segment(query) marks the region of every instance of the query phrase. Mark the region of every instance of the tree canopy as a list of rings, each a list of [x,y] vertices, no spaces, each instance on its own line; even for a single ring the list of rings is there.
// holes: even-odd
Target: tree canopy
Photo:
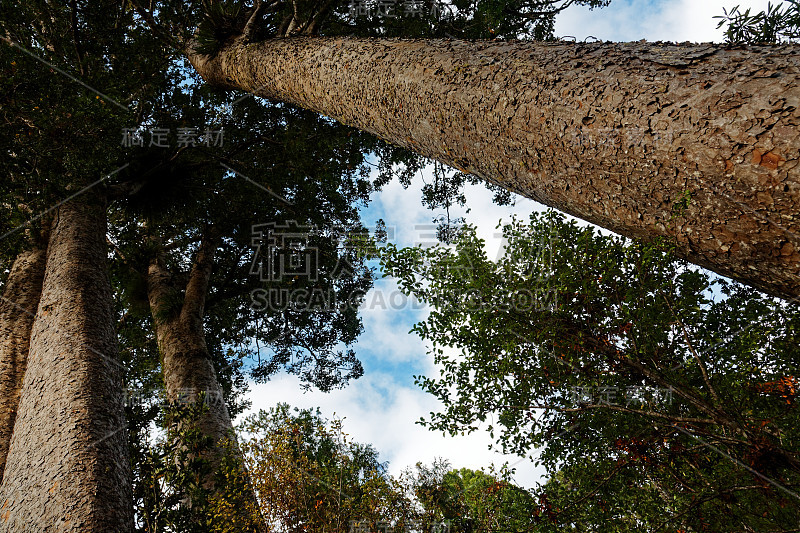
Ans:
[[[592,529],[617,516],[633,529],[670,527],[719,530],[739,527],[792,529],[800,515],[797,415],[798,306],[770,298],[739,284],[709,275],[673,257],[669,244],[643,245],[604,235],[550,212],[502,226],[506,252],[497,262],[489,260],[475,229],[466,225],[452,247],[398,249],[389,244],[382,259],[386,273],[397,277],[402,290],[431,306],[430,315],[413,328],[430,346],[441,376],[418,377],[418,384],[441,401],[445,409],[424,421],[430,428],[458,435],[487,423],[502,450],[532,457],[555,477],[540,490],[540,520],[557,528]]]
[[[674,243],[660,241],[647,245],[605,236],[550,213],[505,225],[506,256],[490,262],[473,228],[443,228],[439,235],[454,245],[427,250],[387,248],[382,263],[407,292],[432,305],[432,314],[414,330],[431,344],[441,377],[419,377],[419,384],[446,405],[425,422],[433,429],[454,433],[471,431],[494,415],[493,431],[502,449],[538,458],[552,476],[534,495],[512,484],[507,471],[485,473],[437,463],[393,480],[371,446],[349,442],[338,422],[329,427],[318,411],[292,411],[285,405],[247,420],[242,464],[234,453],[216,474],[230,477],[229,491],[243,491],[252,479],[260,496],[257,512],[292,531],[350,531],[359,526],[449,523],[459,531],[602,530],[613,520],[616,530],[793,530],[799,521],[800,460],[797,441],[798,307],[695,269],[674,256]],[[291,105],[230,94],[205,85],[182,59],[186,43],[196,37],[200,52],[213,54],[243,35],[254,41],[318,34],[326,36],[552,40],[554,16],[571,4],[604,7],[610,0],[460,0],[387,6],[305,1],[75,2],[32,1],[18,6],[3,0],[0,95],[0,142],[7,156],[0,165],[0,257],[6,266],[25,248],[42,245],[53,207],[86,193],[107,206],[116,309],[114,315],[128,387],[135,398],[152,397],[164,386],[147,295],[146,270],[154,257],[162,259],[170,277],[174,310],[187,296],[187,283],[202,242],[213,239],[215,255],[204,300],[208,309],[201,330],[232,416],[243,411],[247,377],[265,381],[281,370],[300,375],[304,386],[328,391],[361,376],[363,369],[352,346],[363,329],[356,306],[373,282],[363,243],[374,244],[358,209],[394,176],[406,186],[425,160],[409,151]],[[177,438],[153,442],[153,423],[168,426],[168,410],[129,401],[128,416],[138,528],[143,531],[238,529],[230,518],[236,498],[202,495],[193,499],[211,519],[202,525],[184,508],[187,487],[200,493],[203,448],[215,444],[187,425]],[[725,12],[730,42],[797,40],[798,0],[759,14]],[[299,229],[314,256],[315,277],[264,278],[266,241]],[[445,208],[465,200],[459,188],[478,179],[465,169],[449,170],[437,163],[433,183],[423,189],[426,205]],[[690,191],[675,200],[667,225],[678,224],[693,200]],[[192,404],[184,415],[202,417],[202,405]],[[317,307],[308,305],[308,294],[326,294]],[[491,185],[499,201],[510,201],[509,192]],[[282,303],[268,297],[277,293],[295,295]],[[767,169],[772,158],[759,152],[759,165]]]
[[[262,513],[276,529],[288,531],[332,531],[337,532],[408,531],[476,533],[490,531],[531,531],[536,505],[531,494],[509,481],[510,471],[486,472],[467,469],[453,469],[446,460],[437,460],[429,466],[420,463],[395,477],[388,473],[388,464],[380,461],[378,453],[371,445],[354,442],[344,430],[345,420],[325,420],[317,410],[291,408],[282,403],[268,411],[262,410],[248,417],[241,425],[242,447],[248,471],[258,492]]]

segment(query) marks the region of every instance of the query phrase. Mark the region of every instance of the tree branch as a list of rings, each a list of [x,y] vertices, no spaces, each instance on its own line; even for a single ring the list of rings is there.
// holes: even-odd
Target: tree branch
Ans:
[[[683,335],[691,352],[701,371],[702,377],[712,396],[716,407],[720,409],[721,401],[715,389],[711,383],[708,375],[706,367],[701,360],[690,339],[686,327],[674,311],[666,295],[662,293],[662,295],[673,316],[682,329]]]
[[[202,319],[204,312],[205,301],[208,290],[215,252],[221,238],[216,227],[211,224],[204,228],[201,243],[198,249],[189,275],[189,279],[186,288],[183,307],[181,311],[181,319],[197,326],[202,327]]]
[[[153,32],[169,44],[179,50],[183,50],[183,47],[178,39],[166,31],[158,24],[156,22],[152,15],[152,12],[141,6],[139,0],[130,0],[130,2],[136,12]],[[152,11],[152,2],[150,8]]]

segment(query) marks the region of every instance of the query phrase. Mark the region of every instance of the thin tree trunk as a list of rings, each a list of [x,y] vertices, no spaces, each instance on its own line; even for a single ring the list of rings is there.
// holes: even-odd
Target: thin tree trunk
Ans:
[[[239,38],[212,58],[189,51],[189,59],[206,82],[305,107],[482,178],[540,202],[632,238],[650,240],[662,235],[676,240],[679,254],[692,262],[785,298],[800,297],[800,45],[765,46],[683,45],[652,43],[549,43],[295,37],[248,44]]]
[[[165,266],[163,255],[150,261],[147,284],[149,300],[158,344],[162,357],[162,371],[168,401],[177,405],[198,401],[200,393],[205,394],[204,402],[209,408],[195,424],[201,435],[211,438],[214,444],[205,452],[211,467],[210,475],[201,480],[201,485],[212,497],[226,490],[216,483],[215,477],[227,453],[238,453],[233,427],[206,343],[203,328],[204,307],[212,269],[214,252],[218,244],[217,238],[206,234],[202,240],[191,269],[182,304],[178,310],[169,306],[174,305],[176,290],[172,275]],[[261,531],[264,525],[259,523],[255,495],[249,485],[244,493],[236,496],[242,500],[234,506],[235,520],[242,531]]]
[[[50,234],[42,293],[32,331],[27,367],[0,495],[0,532],[89,532],[130,531],[133,525],[133,510],[128,452],[123,405],[122,368],[117,359],[117,349],[113,318],[112,290],[106,269],[106,216],[103,202],[83,197],[62,205],[56,213]]]
[[[46,259],[46,250],[42,248],[34,248],[20,253],[14,261],[0,300],[0,480],[2,477],[15,420],[27,362],[32,327],[41,295]]]

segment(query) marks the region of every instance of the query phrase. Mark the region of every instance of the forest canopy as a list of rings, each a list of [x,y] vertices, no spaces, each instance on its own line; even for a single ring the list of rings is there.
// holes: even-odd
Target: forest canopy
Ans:
[[[571,6],[602,10],[611,0],[406,0],[398,2],[288,0],[0,1],[0,136],[5,156],[0,164],[0,531],[306,531],[526,532],[531,531],[796,531],[800,518],[800,451],[797,419],[800,249],[796,236],[799,0],[788,0],[759,13],[736,7],[719,16],[728,43],[712,45],[572,42],[555,35],[555,17]],[[349,437],[343,420],[285,404],[251,411],[250,388],[290,373],[300,390],[337,391],[366,374],[358,339],[380,332],[366,331],[362,303],[381,275],[394,277],[403,293],[428,306],[410,334],[423,340],[437,374],[416,376],[417,386],[442,406],[419,422],[432,431],[457,436],[488,426],[494,447],[543,468],[548,476],[536,487],[517,486],[512,466],[456,468],[445,458],[392,475],[375,447]],[[450,212],[469,205],[464,187],[484,183],[497,204],[512,204],[520,193],[624,234],[615,236],[551,210],[499,225],[505,245],[498,259],[489,259],[478,229]],[[395,180],[407,188],[422,173],[421,201],[431,212],[439,245],[408,248],[391,241],[385,220],[368,220],[369,206]]]

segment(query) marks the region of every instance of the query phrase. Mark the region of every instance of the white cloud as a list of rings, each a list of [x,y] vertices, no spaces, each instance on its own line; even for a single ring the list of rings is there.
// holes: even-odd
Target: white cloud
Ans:
[[[421,340],[415,334],[408,334],[412,324],[424,319],[428,310],[418,301],[403,294],[399,289],[394,279],[384,279],[378,281],[366,296],[361,313],[365,331],[360,338],[355,348],[357,353],[367,353],[373,358],[383,361],[397,363],[414,361],[425,355],[425,349]]]
[[[418,463],[431,464],[435,458],[446,458],[454,468],[476,468],[487,467],[493,463],[499,466],[507,460],[511,464],[518,463],[515,481],[522,486],[532,487],[540,480],[543,471],[515,456],[506,456],[487,450],[491,440],[486,431],[480,430],[470,435],[454,437],[444,436],[415,424],[417,420],[440,408],[435,399],[418,389],[405,386],[397,382],[394,376],[378,372],[367,374],[344,389],[325,393],[312,391],[301,395],[297,377],[283,375],[268,383],[251,385],[250,397],[254,407],[247,414],[285,402],[300,408],[321,408],[322,415],[330,419],[344,417],[343,428],[353,441],[372,444],[379,452],[381,461],[389,461],[389,470],[392,475],[399,475],[401,471]]]
[[[378,209],[382,209],[391,241],[400,246],[411,246],[421,241],[430,242],[430,238],[425,236],[431,233],[430,227],[432,216],[431,212],[422,205],[420,200],[421,196],[422,182],[418,177],[407,190],[397,180],[393,180],[383,188],[383,190],[373,195],[372,202],[377,205]]]
[[[651,0],[613,0],[607,8],[591,10],[584,6],[571,6],[556,18],[555,33],[559,36],[574,36],[580,41],[591,35],[601,40],[623,42],[645,39],[649,41],[696,42],[723,42],[723,29],[716,29],[718,21],[712,17],[723,14],[723,7],[729,10],[738,4],[743,12],[748,6],[755,12],[765,10],[769,0],[679,0],[655,2]]]

